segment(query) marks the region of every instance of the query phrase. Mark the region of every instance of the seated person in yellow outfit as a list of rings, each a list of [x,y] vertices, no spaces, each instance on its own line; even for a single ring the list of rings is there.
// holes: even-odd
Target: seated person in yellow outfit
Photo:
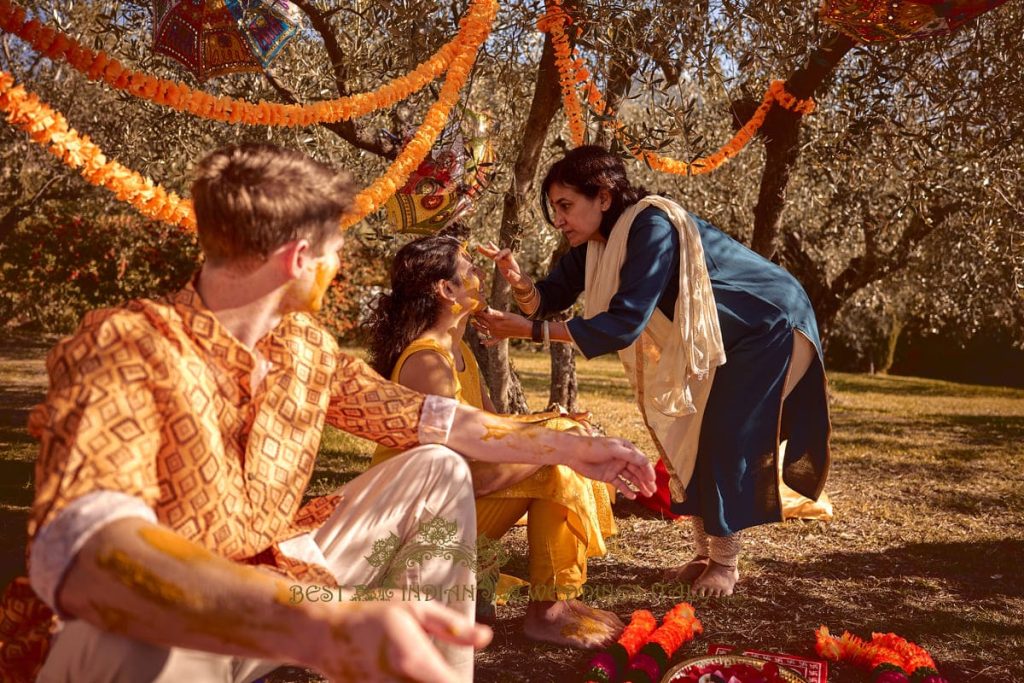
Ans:
[[[586,581],[587,556],[605,555],[604,536],[615,532],[606,485],[586,478],[565,467],[470,462],[477,502],[477,532],[493,539],[501,538],[527,511],[530,578],[530,597],[523,632],[533,639],[586,648],[607,646],[622,632],[623,624],[615,614],[586,606],[578,598]],[[384,376],[418,391],[453,397],[462,402],[494,413],[494,407],[482,383],[476,361],[462,339],[471,315],[485,306],[481,291],[481,271],[472,263],[460,242],[452,237],[436,236],[415,240],[398,251],[391,269],[392,293],[380,296],[370,321],[370,364]],[[519,416],[555,429],[582,429],[577,421],[545,415]],[[398,454],[399,450],[379,447],[373,459],[374,466]]]

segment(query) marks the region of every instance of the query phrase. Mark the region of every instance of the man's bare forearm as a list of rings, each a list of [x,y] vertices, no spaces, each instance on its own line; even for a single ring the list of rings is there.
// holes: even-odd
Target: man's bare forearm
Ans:
[[[476,460],[495,463],[518,463],[532,465],[566,465],[586,477],[615,484],[616,488],[628,499],[637,496],[631,485],[642,495],[652,495],[656,490],[656,477],[650,461],[628,441],[614,438],[581,436],[514,421],[460,404],[455,407],[454,419],[448,434],[447,445],[464,456]]]
[[[520,464],[479,462],[470,460],[470,467],[472,474],[475,496],[480,498],[502,490],[524,481],[538,471],[543,466]]]
[[[177,647],[314,666],[319,648],[329,647],[341,608],[337,605],[312,604],[295,599],[291,582],[260,570],[228,561],[166,528],[138,518],[117,520],[100,529],[80,550],[58,594],[61,609],[102,629],[161,646]]]
[[[460,404],[456,410],[455,419],[449,434],[448,446],[467,457],[484,462],[501,463],[515,463],[544,465],[565,463],[564,454],[557,453],[558,447],[575,447],[576,437],[559,438],[569,436],[537,425],[526,424]]]

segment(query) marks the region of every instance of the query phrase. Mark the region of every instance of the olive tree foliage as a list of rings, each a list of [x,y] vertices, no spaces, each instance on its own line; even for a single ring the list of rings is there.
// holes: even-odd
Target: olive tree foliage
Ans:
[[[888,311],[901,311],[900,316],[957,321],[950,327],[967,336],[995,320],[1021,337],[1020,283],[1022,222],[1021,129],[1024,124],[1024,54],[1020,38],[1024,15],[1021,3],[1008,3],[950,36],[855,47],[818,76],[816,113],[798,122],[797,149],[785,160],[789,181],[778,192],[771,148],[781,130],[770,114],[759,138],[723,168],[701,177],[671,177],[639,169],[633,174],[654,189],[673,195],[686,206],[792,270],[810,294],[827,341],[842,308],[866,287],[880,292]],[[715,150],[752,112],[772,78],[792,78],[809,63],[816,49],[835,41],[833,30],[819,21],[814,4],[724,2],[690,3],[674,24],[679,32],[671,48],[656,40],[646,59],[640,59],[620,118],[628,121],[630,137],[677,159],[691,160]],[[609,53],[624,43],[606,21],[590,21],[594,52]],[[637,21],[657,36],[659,24],[636,9]],[[775,211],[777,234],[765,229]],[[657,8],[662,19],[679,8]]]
[[[714,152],[750,117],[772,78],[792,79],[815,94],[818,111],[803,119],[775,109],[760,134],[740,155],[709,175],[682,177],[655,172],[636,161],[627,162],[633,181],[678,199],[685,207],[789,268],[808,289],[827,340],[848,319],[960,321],[953,328],[966,335],[995,320],[1019,332],[1021,271],[1024,254],[1021,129],[1024,121],[1023,3],[1011,1],[950,36],[852,48],[819,20],[816,2],[574,0],[564,3],[574,20],[569,34],[625,127],[625,140],[688,161]],[[468,3],[413,0],[398,3],[345,0],[299,0],[304,29],[266,73],[229,75],[198,84],[178,65],[150,51],[151,11],[148,3],[57,0],[21,0],[90,46],[104,49],[129,66],[221,94],[255,99],[308,102],[366,91],[413,68],[451,37]],[[298,147],[368,182],[381,173],[437,95],[439,82],[394,108],[348,123],[292,129],[231,126],[172,111],[90,83],[68,67],[38,58],[13,37],[0,37],[0,65],[67,115],[70,122],[115,158],[184,194],[192,164],[206,151],[231,141],[260,140]],[[570,144],[549,42],[534,29],[543,2],[504,2],[494,32],[479,57],[464,99],[492,115],[499,172],[469,221],[474,240],[495,239],[514,247],[528,272],[539,277],[548,269],[560,236],[541,220],[536,184],[547,168]],[[15,130],[0,126],[0,240],[18,222],[50,206],[100,213],[126,210],[101,190],[95,190]],[[523,408],[504,349],[498,348],[484,365],[492,392],[505,409]],[[383,264],[405,236],[395,236],[379,213],[352,235]],[[590,116],[589,140],[622,149],[595,114]],[[495,307],[511,306],[507,288],[496,278],[490,296]]]

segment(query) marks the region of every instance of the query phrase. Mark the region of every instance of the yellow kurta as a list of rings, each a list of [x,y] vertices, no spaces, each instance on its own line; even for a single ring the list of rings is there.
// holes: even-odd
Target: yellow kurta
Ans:
[[[564,519],[569,530],[580,546],[580,553],[568,553],[562,556],[578,556],[576,563],[585,562],[585,557],[604,555],[607,551],[605,537],[616,533],[608,485],[584,477],[567,466],[545,466],[523,481],[478,499],[478,531],[489,536],[499,536],[512,525],[503,506],[494,506],[501,502],[540,500],[556,504],[565,510]],[[398,382],[402,368],[409,357],[419,351],[428,350],[436,352],[447,360],[453,371],[456,400],[480,409],[484,406],[479,368],[471,351],[464,343],[459,342],[465,368],[458,370],[454,358],[436,341],[422,338],[414,341],[402,352],[391,374],[392,381]],[[536,570],[533,566],[534,553],[533,533],[529,533],[531,540],[531,584],[555,582],[560,597],[567,597],[561,587],[585,581],[585,566],[572,573],[557,566]],[[510,416],[515,419],[563,431],[586,430],[580,423],[567,417],[554,416],[550,414]],[[372,466],[398,454],[401,450],[378,447],[373,457]],[[562,515],[543,514],[544,519],[553,519]]]

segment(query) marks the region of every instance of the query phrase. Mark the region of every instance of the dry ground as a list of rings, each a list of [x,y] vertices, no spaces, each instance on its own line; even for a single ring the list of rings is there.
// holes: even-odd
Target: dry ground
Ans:
[[[833,399],[833,469],[828,489],[838,513],[833,523],[793,522],[749,531],[740,593],[732,598],[693,600],[706,627],[705,636],[683,648],[677,659],[701,654],[712,641],[811,655],[813,629],[820,624],[856,632],[893,631],[920,642],[933,654],[950,681],[1024,681],[1024,391],[897,377],[836,374],[830,376]],[[42,396],[45,383],[41,359],[48,341],[19,339],[0,345],[0,544],[0,584],[20,570],[26,512],[31,500],[31,463],[36,449],[23,428],[27,408]],[[618,503],[619,536],[611,541],[609,556],[590,562],[590,586],[604,595],[592,603],[627,617],[633,609],[647,608],[659,615],[682,597],[652,592],[663,568],[685,561],[690,550],[685,526],[655,519],[634,504]],[[500,610],[494,643],[478,656],[477,681],[570,681],[588,656],[582,652],[531,643],[519,634],[524,602],[518,600]],[[607,431],[649,444],[616,361],[610,359],[580,363],[581,399]],[[324,493],[353,477],[368,464],[369,445],[330,431],[310,493]],[[517,352],[516,361],[535,407],[546,402],[547,357]],[[508,540],[513,557],[505,570],[525,577],[525,533],[516,529]],[[837,683],[865,680],[850,668],[834,667],[830,680]],[[316,680],[303,672],[292,670],[273,676],[276,682]]]

